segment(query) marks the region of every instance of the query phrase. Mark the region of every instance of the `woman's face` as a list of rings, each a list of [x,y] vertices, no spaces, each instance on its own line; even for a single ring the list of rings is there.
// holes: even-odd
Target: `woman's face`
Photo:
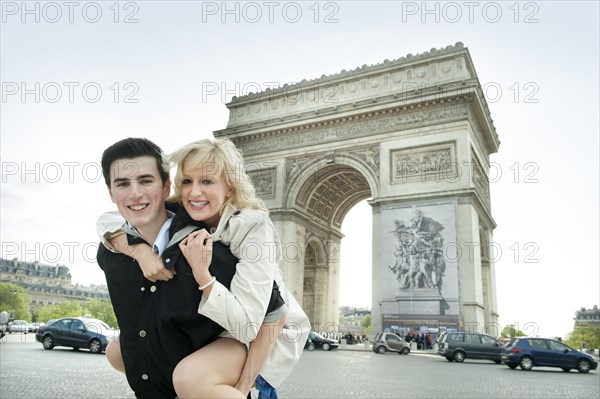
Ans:
[[[187,168],[187,161],[182,162],[182,178],[180,190],[182,205],[193,220],[205,222],[210,227],[217,227],[220,219],[220,212],[231,190],[231,188],[225,184],[220,174],[215,172],[213,167],[202,167],[194,169]]]

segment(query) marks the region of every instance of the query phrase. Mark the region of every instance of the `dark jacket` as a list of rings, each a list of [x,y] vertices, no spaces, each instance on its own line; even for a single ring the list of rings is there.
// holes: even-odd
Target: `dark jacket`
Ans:
[[[125,255],[108,251],[103,245],[99,246],[97,259],[106,276],[110,296],[121,331],[121,348],[128,382],[138,398],[172,398],[176,396],[172,382],[172,374],[175,367],[183,358],[218,338],[223,328],[211,320],[198,314],[198,307],[202,294],[187,262],[176,242],[164,250],[162,258],[166,268],[177,271],[173,280],[153,283],[145,279],[138,263]],[[220,282],[229,288],[238,260],[230,251],[228,247],[219,242],[214,242],[212,260],[209,270]],[[208,228],[204,223],[193,221],[181,207],[173,219],[169,232],[170,238],[178,231],[189,224],[200,228]],[[284,303],[275,284],[268,312]],[[141,238],[128,235],[128,243],[133,244],[144,243]]]

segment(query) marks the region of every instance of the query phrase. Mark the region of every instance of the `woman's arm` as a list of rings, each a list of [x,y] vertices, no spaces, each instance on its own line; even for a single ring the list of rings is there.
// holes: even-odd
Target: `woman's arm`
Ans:
[[[268,216],[262,212],[256,211],[250,211],[249,215],[243,212],[229,219],[228,231],[222,235],[222,241],[229,246],[231,251],[239,260],[229,291],[223,284],[216,282],[210,286],[210,290],[204,290],[203,295],[198,312],[221,325],[236,339],[244,343],[250,343],[256,338],[263,322],[270,299],[274,280],[278,273],[278,264],[280,259],[279,240],[276,230]]]

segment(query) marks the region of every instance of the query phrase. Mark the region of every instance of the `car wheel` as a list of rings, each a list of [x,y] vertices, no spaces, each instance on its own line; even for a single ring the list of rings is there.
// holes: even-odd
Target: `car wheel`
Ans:
[[[402,354],[407,355],[409,354],[410,350],[410,348],[406,347],[404,347],[401,352]]]
[[[313,351],[315,348],[315,347],[314,343],[310,342],[312,343],[309,343],[307,348],[309,351]]]
[[[93,339],[90,343],[89,349],[91,353],[96,353],[94,354],[101,353],[101,344],[99,340],[97,339]]]
[[[450,362],[453,362],[454,359],[451,357],[446,356],[445,358]]]
[[[581,373],[587,373],[590,371],[591,367],[589,360],[585,359],[581,359],[577,364],[577,370]]]
[[[564,367],[561,369],[565,372],[570,372],[571,369],[566,367]]]
[[[454,361],[455,361],[459,363],[463,362],[465,358],[466,357],[464,352],[460,351],[456,351],[454,355]]]
[[[54,347],[53,339],[52,336],[48,335],[44,337],[42,342],[44,349],[49,350],[53,349]]]
[[[521,358],[519,364],[522,370],[531,370],[533,366],[533,360],[532,358],[528,356],[525,356]]]
[[[324,351],[328,351],[330,349],[330,345],[327,343],[323,343],[322,348]]]
[[[515,363],[506,363],[507,366],[511,369],[517,369],[515,368],[519,365]]]
[[[377,348],[377,352],[380,354],[384,354],[386,352],[386,348],[384,346],[380,346]]]

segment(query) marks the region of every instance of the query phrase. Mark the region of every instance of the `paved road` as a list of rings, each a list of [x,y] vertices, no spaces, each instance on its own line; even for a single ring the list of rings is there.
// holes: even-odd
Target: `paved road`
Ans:
[[[531,371],[511,370],[504,366],[485,361],[466,361],[462,364],[450,363],[435,354],[412,353],[407,356],[392,354],[379,355],[369,351],[341,350],[330,352],[317,351],[305,351],[301,360],[280,392],[280,398],[452,398],[589,398],[600,397],[600,375],[597,370],[586,375],[575,372],[565,373],[559,369],[545,368],[535,368]],[[35,340],[33,334],[6,336],[0,344],[0,399],[91,398],[134,398],[123,376],[110,368],[104,355],[95,355],[83,350],[79,351],[63,348],[46,351]]]

